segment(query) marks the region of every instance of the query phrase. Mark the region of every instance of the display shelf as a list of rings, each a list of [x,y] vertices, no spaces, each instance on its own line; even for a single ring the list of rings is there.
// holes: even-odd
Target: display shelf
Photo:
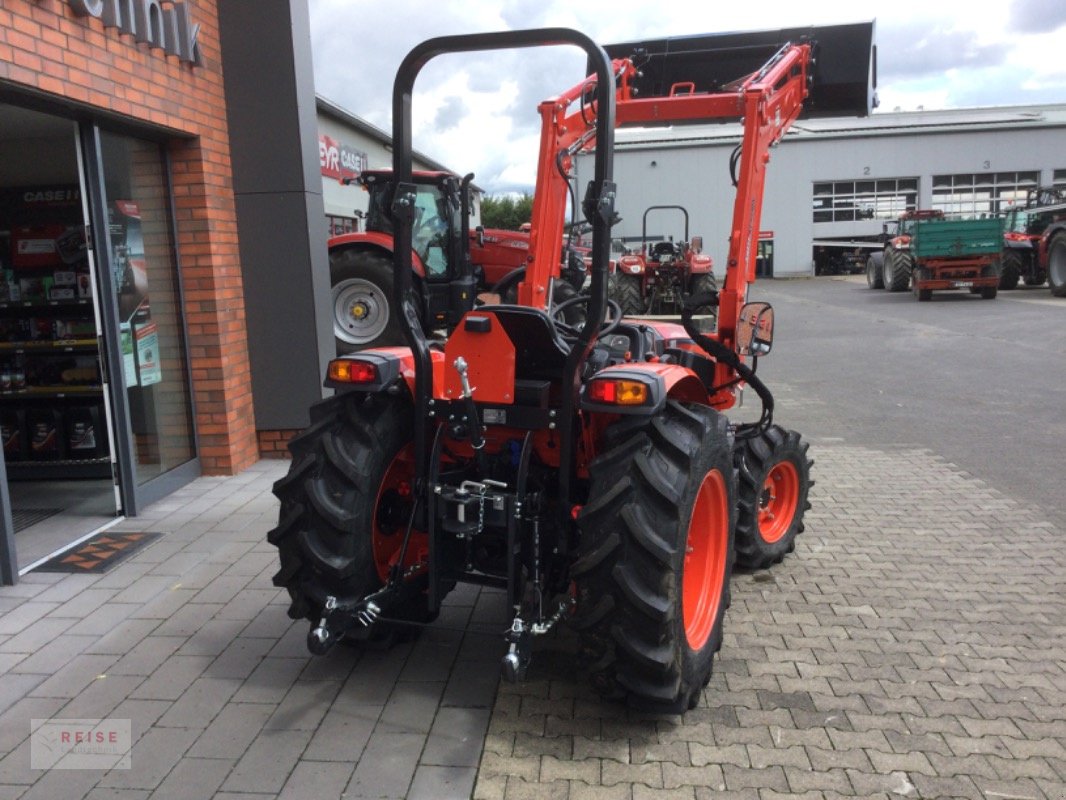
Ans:
[[[0,400],[19,400],[39,398],[90,397],[102,394],[102,385],[51,387],[30,386],[20,389],[4,390],[0,391]]]
[[[17,301],[0,301],[0,310],[40,310],[63,309],[83,309],[91,307],[92,300],[88,298],[74,298],[76,299]]]
[[[60,340],[0,342],[0,353],[11,353],[15,354],[26,353],[42,354],[72,352],[97,349],[97,341],[94,337],[90,339],[66,339]]]
[[[45,480],[59,477],[68,478],[112,478],[112,468],[110,456],[93,459],[70,459],[41,461],[21,460],[7,461],[5,465],[10,480]]]

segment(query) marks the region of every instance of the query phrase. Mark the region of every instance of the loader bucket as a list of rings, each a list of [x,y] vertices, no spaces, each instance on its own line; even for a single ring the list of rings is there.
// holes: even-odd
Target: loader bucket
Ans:
[[[696,92],[718,92],[732,82],[758,71],[783,45],[807,40],[816,42],[810,95],[801,118],[848,116],[867,116],[876,105],[876,47],[874,43],[874,21],[860,23],[661,38],[608,45],[604,48],[611,58],[632,57],[642,74],[633,82],[639,97],[667,96],[675,83],[694,82]]]

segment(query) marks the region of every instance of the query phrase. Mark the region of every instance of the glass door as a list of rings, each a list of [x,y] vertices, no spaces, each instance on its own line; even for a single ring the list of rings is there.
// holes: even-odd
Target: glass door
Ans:
[[[105,337],[94,287],[97,262],[86,238],[88,209],[77,123],[69,119],[13,105],[0,104],[0,433],[5,465],[7,494],[19,573],[75,544],[114,519],[123,510],[115,479],[116,454],[102,348]]]
[[[96,151],[94,185],[96,205],[93,222],[98,253],[105,254],[107,265],[100,274],[105,318],[117,335],[108,351],[117,407],[123,408],[125,419],[118,424],[121,473],[128,513],[137,514],[137,507],[155,499],[199,473],[181,291],[175,245],[169,177],[163,147],[157,142],[95,128],[87,137]]]

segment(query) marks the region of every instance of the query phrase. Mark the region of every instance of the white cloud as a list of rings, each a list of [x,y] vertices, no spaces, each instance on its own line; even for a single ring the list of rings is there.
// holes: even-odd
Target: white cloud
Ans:
[[[1066,102],[1066,71],[1049,54],[1061,50],[1066,7],[1062,0],[1030,0],[977,4],[969,0],[877,0],[857,7],[853,0],[825,0],[815,5],[769,0],[756,4],[711,4],[649,3],[645,0],[591,0],[577,4],[546,0],[452,0],[430,4],[417,0],[374,3],[349,0],[309,0],[317,92],[385,130],[391,130],[391,92],[396,70],[409,49],[431,37],[509,29],[556,26],[577,28],[602,43],[668,36],[876,20],[881,110]],[[432,60],[417,80],[414,102],[415,147],[459,172],[475,171],[478,184],[492,191],[529,190],[533,185],[539,128],[536,104],[580,81],[584,58],[576,49],[554,48],[516,52],[451,55]]]

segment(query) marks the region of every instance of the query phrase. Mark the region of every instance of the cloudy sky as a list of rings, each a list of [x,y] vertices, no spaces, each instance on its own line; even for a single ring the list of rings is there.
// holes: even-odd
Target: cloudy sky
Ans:
[[[1066,0],[1002,0],[981,3],[971,0],[872,0],[864,4],[831,0],[802,4],[772,0],[742,3],[682,3],[675,0],[587,0],[577,3],[554,0],[390,0],[309,0],[317,93],[381,128],[391,132],[391,90],[397,67],[412,46],[435,36],[550,26],[574,27],[602,44],[657,37],[876,20],[879,112],[1066,102]],[[515,52],[442,57],[432,60],[418,76],[413,106],[415,148],[462,173],[475,171],[477,184],[491,192],[528,191],[533,186],[539,127],[536,104],[581,81],[585,57],[574,48],[556,48]]]

